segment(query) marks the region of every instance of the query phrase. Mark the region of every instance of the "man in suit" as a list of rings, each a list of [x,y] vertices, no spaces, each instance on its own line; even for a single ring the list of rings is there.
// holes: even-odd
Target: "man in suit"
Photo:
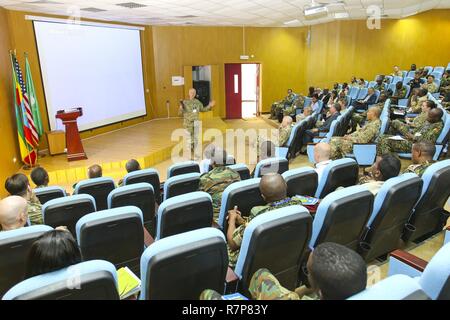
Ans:
[[[320,132],[327,132],[330,130],[332,122],[338,118],[340,114],[341,109],[340,105],[336,103],[330,107],[330,114],[329,116],[321,126],[308,130],[306,130],[304,136],[303,135],[304,145],[305,145],[313,141],[313,138],[319,136]]]
[[[377,99],[374,88],[372,87],[368,89],[368,93],[364,99],[355,101],[353,104],[354,108],[358,110],[367,110],[370,105],[375,104]]]

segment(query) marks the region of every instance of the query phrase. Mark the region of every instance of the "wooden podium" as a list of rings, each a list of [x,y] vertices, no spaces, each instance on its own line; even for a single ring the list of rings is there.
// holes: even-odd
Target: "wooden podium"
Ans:
[[[82,116],[82,108],[77,108],[72,111],[66,112],[63,110],[58,111],[56,115],[56,119],[61,119],[64,125],[65,125],[67,153],[67,157],[68,161],[72,161],[88,159],[83,147],[79,133],[77,122],[78,117]]]

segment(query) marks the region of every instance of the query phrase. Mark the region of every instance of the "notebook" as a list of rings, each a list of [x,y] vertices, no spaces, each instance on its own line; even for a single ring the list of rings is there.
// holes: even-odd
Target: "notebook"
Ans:
[[[140,291],[141,283],[140,279],[127,267],[123,267],[118,270],[117,269],[118,287],[119,295],[121,300],[125,299],[131,296],[136,294]]]
[[[222,296],[222,299],[225,300],[249,300],[249,299],[239,293],[233,293],[235,294],[231,294]]]
[[[293,197],[294,199],[299,200],[301,201],[303,205],[314,205],[318,203],[319,199],[313,197],[305,196],[295,195],[297,196]]]

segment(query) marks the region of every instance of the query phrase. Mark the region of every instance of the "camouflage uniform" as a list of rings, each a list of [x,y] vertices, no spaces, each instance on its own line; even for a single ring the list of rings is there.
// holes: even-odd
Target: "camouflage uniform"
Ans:
[[[291,125],[287,125],[289,126],[279,128],[279,133],[277,146],[279,147],[283,147],[287,142],[288,141],[292,130],[292,126]]]
[[[402,88],[395,91],[397,92],[390,98],[392,104],[397,105],[399,99],[403,99],[407,97],[406,96],[407,90],[405,86],[402,86]]]
[[[381,121],[378,119],[369,122],[361,129],[349,135],[350,140],[345,139],[342,137],[333,137],[330,142],[331,150],[331,159],[339,159],[345,157],[345,155],[352,152],[354,143],[369,143],[373,142],[376,138],[379,132],[381,125]]]
[[[28,206],[27,213],[31,223],[31,225],[43,224],[42,210],[42,206],[39,200],[33,192],[32,195],[28,201]]]
[[[416,100],[413,100],[412,98],[410,105],[410,110],[407,111],[410,113],[421,113],[422,109],[422,105],[424,101],[427,101],[427,95],[420,97]]]
[[[271,119],[276,119],[279,113],[287,107],[291,107],[291,106],[293,103],[295,98],[295,94],[293,93],[286,95],[285,99],[279,102],[276,102],[272,105],[271,110]]]
[[[377,147],[377,155],[381,155],[387,153],[397,152],[402,153],[407,153],[411,152],[412,144],[415,142],[428,141],[434,144],[442,131],[443,125],[442,121],[434,123],[429,123],[427,120],[424,125],[419,129],[415,133],[414,140],[397,140],[389,139],[391,135],[381,135]]]
[[[233,234],[233,240],[238,247],[240,247],[244,236],[244,231],[248,224],[253,219],[261,214],[277,209],[293,205],[302,205],[301,201],[294,198],[287,198],[282,200],[270,203],[266,205],[253,207],[250,214],[248,218],[244,218],[246,222],[236,228]],[[232,268],[234,268],[238,259],[240,249],[233,251],[228,247],[229,265]]]
[[[385,84],[383,83],[379,84],[377,83],[374,87],[374,89],[380,91],[380,93],[384,91],[385,89]]]
[[[440,89],[440,93],[445,96],[449,91],[450,93],[450,77],[446,77],[448,78],[442,78],[441,80]]]
[[[427,112],[423,112],[413,119],[411,126],[397,119],[391,122],[390,127],[390,133],[393,134],[399,133],[402,135],[406,135],[406,133],[410,132],[414,133],[418,131],[425,123],[427,120],[428,114]]]
[[[427,89],[429,93],[434,93],[438,92],[438,88],[439,89],[435,82],[429,83],[428,82],[424,84],[423,83],[422,88],[423,88]]]
[[[194,99],[190,100],[183,100],[184,107],[182,112],[183,114],[183,126],[189,133],[191,141],[191,147],[193,150],[197,142],[194,136],[194,127],[195,121],[198,121],[199,117],[199,112],[204,112],[212,110],[210,106],[204,107],[202,103],[198,99]]]
[[[395,77],[393,76],[403,77],[403,72],[400,70],[396,72],[394,72],[390,75],[392,76]]]
[[[216,290],[206,289],[201,294],[199,298],[201,300],[222,300],[222,295],[215,291]]]
[[[222,193],[228,186],[234,182],[240,181],[240,174],[226,166],[214,167],[211,171],[201,175],[199,185],[199,190],[206,192],[211,195],[212,200],[213,204],[213,217],[216,224],[218,220],[221,203]]]
[[[352,127],[353,131],[356,130],[357,125],[361,125],[364,120],[366,120],[367,116],[367,111],[363,111],[365,112],[359,113],[354,112],[352,115],[351,119]],[[376,108],[379,109],[380,115],[385,105],[385,102],[380,102],[378,103],[371,106]]]
[[[421,177],[427,168],[435,162],[433,161],[425,161],[424,163],[416,164],[412,164],[406,169],[405,169],[403,173],[414,173]]]

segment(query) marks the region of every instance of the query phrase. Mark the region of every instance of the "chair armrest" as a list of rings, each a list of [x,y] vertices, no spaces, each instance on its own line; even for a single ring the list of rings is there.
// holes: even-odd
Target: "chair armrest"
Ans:
[[[233,269],[229,267],[228,268],[225,281],[225,290],[226,294],[234,293],[237,291],[237,287],[239,282],[239,277],[235,274]]]
[[[155,240],[154,239],[146,229],[147,228],[143,227],[144,237],[144,243],[146,247],[148,247],[153,243],[154,243]]]
[[[416,277],[421,275],[428,263],[428,262],[414,255],[402,250],[396,250],[390,253],[389,261],[389,265],[388,276],[398,274],[402,274],[407,275],[412,277]]]

